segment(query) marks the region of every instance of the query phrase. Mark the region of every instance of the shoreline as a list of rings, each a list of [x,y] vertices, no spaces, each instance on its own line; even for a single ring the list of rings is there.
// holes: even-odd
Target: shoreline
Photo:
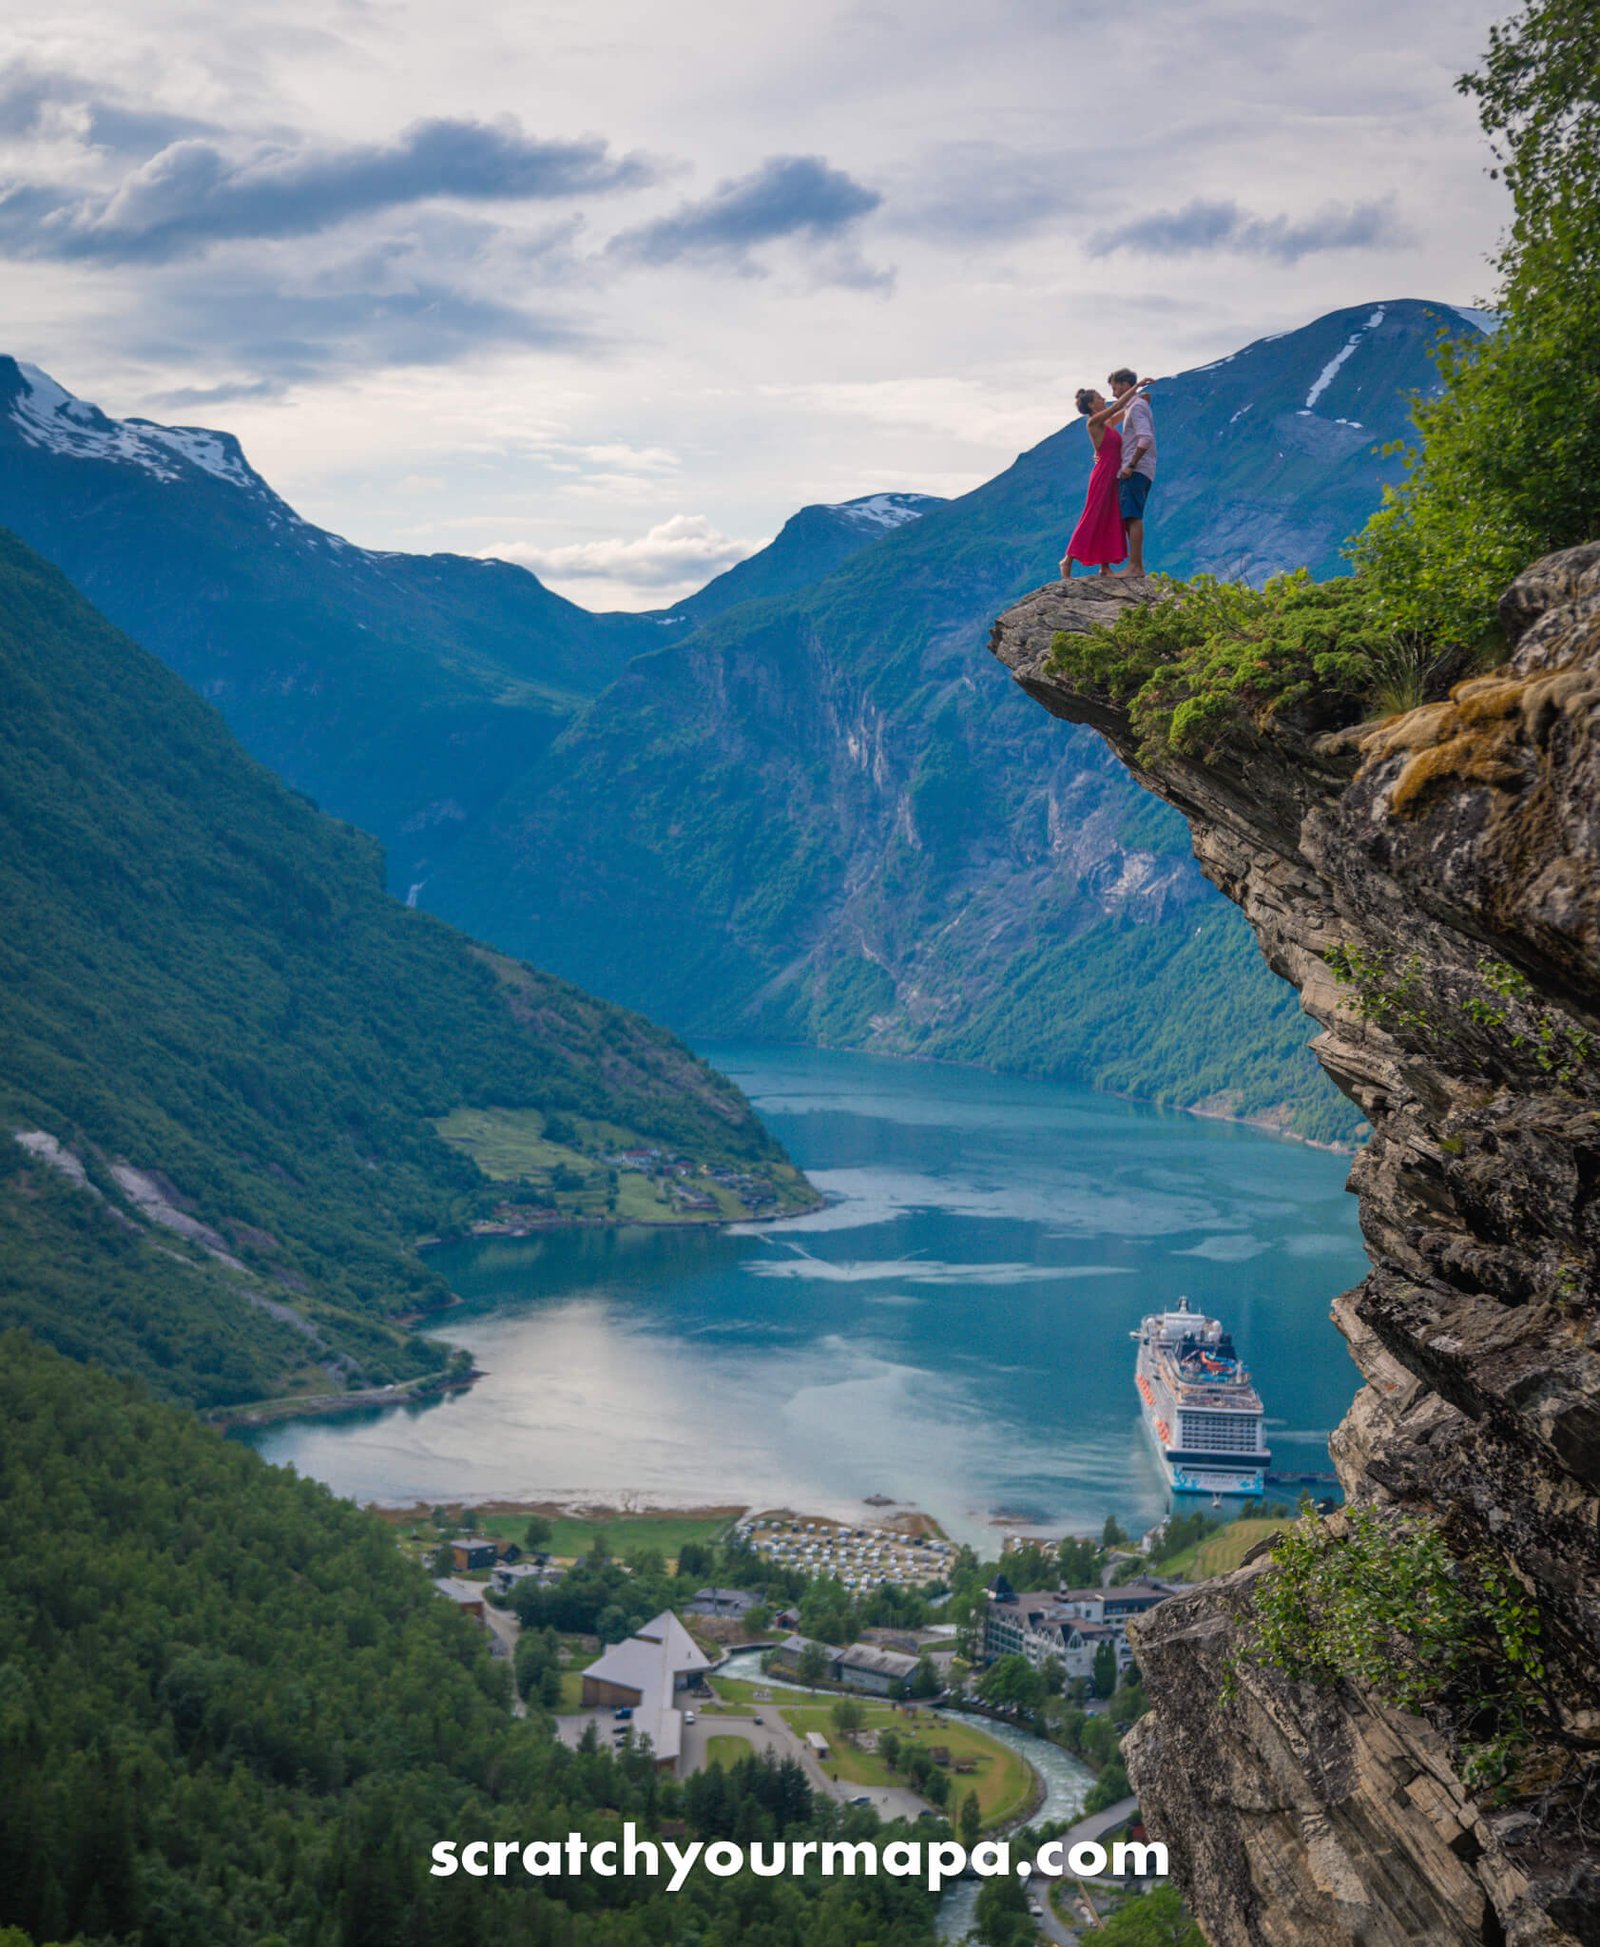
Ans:
[[[1365,1146],[1366,1136],[1349,1142],[1333,1142],[1306,1136],[1265,1114],[1239,1115],[1200,1105],[1162,1102],[1123,1090],[1101,1087],[1087,1080],[993,1067],[984,1063],[870,1047],[795,1040],[741,1043],[736,1037],[711,1036],[708,1046],[776,1048],[860,1056],[875,1060],[989,1075],[1000,1079],[1078,1090],[1161,1115],[1175,1113],[1236,1127],[1250,1129],[1265,1136],[1333,1154],[1357,1156]],[[709,1054],[701,1056],[722,1072],[717,1060]]]
[[[467,1370],[429,1375],[383,1387],[348,1392],[290,1396],[209,1409],[201,1415],[205,1423],[224,1431],[244,1427],[262,1427],[293,1419],[325,1417],[343,1411],[361,1411],[444,1397],[449,1393],[467,1390],[485,1373],[475,1365]]]
[[[554,1214],[546,1221],[453,1231],[414,1239],[410,1248],[417,1252],[454,1245],[510,1239],[523,1240],[556,1231],[645,1229],[675,1231],[727,1228],[735,1226],[763,1227],[788,1222],[828,1207],[828,1198],[818,1191],[808,1203],[773,1215],[698,1215],[669,1218],[647,1218]]]

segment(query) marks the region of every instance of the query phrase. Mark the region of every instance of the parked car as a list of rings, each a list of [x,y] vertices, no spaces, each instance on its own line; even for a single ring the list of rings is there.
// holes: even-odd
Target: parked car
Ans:
[[[873,1802],[868,1794],[862,1793],[849,1798],[846,1803],[852,1806],[870,1806]]]
[[[692,1724],[696,1721],[695,1712],[691,1710],[685,1710],[683,1714],[683,1720],[685,1724]]]
[[[623,1706],[615,1709],[613,1715],[616,1720],[623,1721],[631,1719],[633,1715],[633,1707]]]
[[[753,1723],[759,1726],[764,1726],[764,1717],[758,1713],[753,1716]]]

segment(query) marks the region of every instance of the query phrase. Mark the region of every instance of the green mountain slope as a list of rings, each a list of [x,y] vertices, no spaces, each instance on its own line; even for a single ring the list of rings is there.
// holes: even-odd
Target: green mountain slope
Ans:
[[[462,842],[426,895],[436,910],[694,1034],[758,1033],[968,1060],[1282,1122],[1319,1139],[1349,1138],[1357,1117],[1316,1068],[1293,996],[1261,963],[1243,923],[1198,876],[1180,820],[1140,792],[1091,732],[1066,727],[1040,739],[1027,704],[984,651],[993,616],[1053,574],[1082,497],[1090,449],[1077,424],[1044,440],[993,481],[886,536],[808,591],[729,610],[672,647],[635,660]],[[1474,326],[1417,302],[1342,311],[1155,388],[1162,474],[1150,515],[1152,563],[1177,574],[1207,568],[1254,577],[1302,562],[1325,575],[1399,464],[1374,449],[1405,429],[1408,391],[1433,381],[1429,351],[1440,325]]]
[[[532,1942],[601,1947],[755,1940],[767,1947],[926,1947],[934,1901],[913,1884],[886,1878],[728,1881],[697,1869],[675,1895],[651,1877],[565,1878],[431,1876],[436,1841],[618,1839],[625,1819],[650,1839],[670,1817],[677,1839],[878,1836],[876,1817],[813,1795],[797,1765],[757,1759],[680,1788],[641,1750],[569,1752],[540,1712],[511,1719],[507,1665],[491,1663],[481,1631],[440,1598],[378,1520],[218,1436],[195,1420],[13,1334],[0,1339],[0,1715],[0,1939],[13,1924],[35,1939],[127,1947],[499,1947]]]
[[[291,1391],[387,1385],[437,1372],[446,1354],[398,1322],[447,1302],[441,1281],[405,1247],[418,1236],[484,1217],[499,1202],[596,1212],[652,1193],[644,1177],[606,1168],[605,1153],[642,1142],[714,1166],[709,1215],[798,1202],[806,1193],[739,1093],[658,1028],[473,943],[386,895],[378,844],[320,814],[239,751],[212,709],[94,612],[55,570],[0,533],[0,1323],[24,1323],[62,1348],[136,1374],[165,1394],[212,1406]],[[501,1139],[494,1180],[472,1159],[486,1129]],[[525,1168],[505,1156],[507,1129],[531,1152]]]

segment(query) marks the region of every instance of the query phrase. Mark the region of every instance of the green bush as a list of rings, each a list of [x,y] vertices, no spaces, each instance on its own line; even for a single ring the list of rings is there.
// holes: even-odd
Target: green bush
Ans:
[[[1359,577],[1316,583],[1304,569],[1272,577],[1261,590],[1202,574],[1185,583],[1161,579],[1170,599],[1124,611],[1114,625],[1103,625],[1086,635],[1058,633],[1051,644],[1049,668],[1127,708],[1146,760],[1168,751],[1207,757],[1237,728],[1256,725],[1314,694],[1346,699],[1354,716],[1378,688],[1394,651],[1393,630],[1375,618],[1369,594]]]
[[[1239,1654],[1243,1659],[1278,1670],[1291,1679],[1327,1687],[1348,1679],[1394,1709],[1437,1715],[1468,1751],[1468,1776],[1490,1784],[1509,1773],[1518,1752],[1538,1729],[1551,1730],[1537,1606],[1507,1566],[1486,1552],[1457,1558],[1431,1520],[1364,1507],[1348,1510],[1337,1528],[1308,1512],[1274,1544],[1270,1570],[1256,1582]],[[1237,1664],[1225,1685],[1229,1696],[1237,1686]]]

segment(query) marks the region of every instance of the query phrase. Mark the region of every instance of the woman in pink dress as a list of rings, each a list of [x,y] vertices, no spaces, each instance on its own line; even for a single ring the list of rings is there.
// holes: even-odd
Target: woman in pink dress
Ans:
[[[1102,394],[1091,388],[1081,389],[1076,396],[1095,454],[1082,515],[1070,539],[1059,569],[1063,578],[1072,578],[1074,563],[1096,568],[1103,577],[1127,557],[1127,545],[1119,505],[1118,478],[1121,465],[1122,437],[1115,420],[1124,409],[1115,400],[1108,405]]]

